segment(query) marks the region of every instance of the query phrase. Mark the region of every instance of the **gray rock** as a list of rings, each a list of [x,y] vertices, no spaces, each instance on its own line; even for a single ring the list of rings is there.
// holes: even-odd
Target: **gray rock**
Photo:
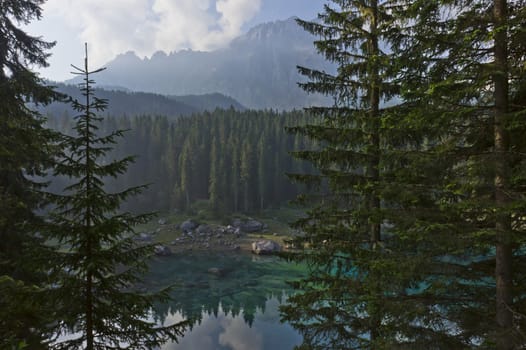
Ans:
[[[154,253],[159,256],[168,256],[172,254],[172,253],[171,249],[167,246],[159,244],[154,247]]]
[[[196,228],[196,232],[200,234],[206,234],[210,232],[211,232],[211,228],[207,225],[205,224],[201,224]]]
[[[281,246],[276,242],[271,240],[261,239],[263,240],[259,240],[252,243],[252,251],[254,254],[261,255],[273,254],[273,253],[281,251]]]
[[[239,227],[243,224],[242,223],[241,219],[236,218],[236,220],[235,218],[232,222],[232,226],[235,227]]]
[[[263,229],[264,225],[264,224],[258,221],[253,219],[249,219],[241,224],[240,229],[244,232],[248,233],[255,232],[259,232]]]
[[[192,231],[198,227],[198,225],[195,221],[191,220],[186,220],[180,225],[180,229],[184,232]]]
[[[167,221],[165,220],[167,219],[161,218],[158,220],[158,224],[161,225],[166,225]]]

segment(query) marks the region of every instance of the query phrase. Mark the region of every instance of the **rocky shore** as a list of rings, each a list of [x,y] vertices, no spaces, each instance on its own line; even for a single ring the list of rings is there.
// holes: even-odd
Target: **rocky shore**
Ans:
[[[238,219],[234,220],[231,224],[226,226],[201,223],[189,219],[179,224],[170,224],[164,219],[159,219],[157,223],[158,227],[153,231],[138,233],[135,237],[136,241],[144,243],[157,243],[155,246],[155,253],[159,256],[167,256],[176,253],[188,251],[242,251],[251,252],[255,254],[271,254],[283,250],[283,238],[277,234],[268,232],[267,226],[262,222],[252,219],[242,220]],[[168,241],[162,241],[157,238],[167,231],[172,239]],[[266,237],[270,235],[272,239]]]

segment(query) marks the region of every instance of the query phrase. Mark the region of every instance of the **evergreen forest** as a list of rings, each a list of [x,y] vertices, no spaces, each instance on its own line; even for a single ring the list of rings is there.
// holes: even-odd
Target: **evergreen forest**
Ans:
[[[132,211],[156,210],[161,212],[178,211],[192,211],[192,205],[197,202],[205,203],[206,207],[218,217],[238,212],[250,213],[286,204],[304,190],[304,185],[291,183],[285,173],[314,171],[312,165],[307,162],[295,159],[288,154],[291,149],[315,148],[314,142],[301,135],[291,135],[285,128],[302,124],[311,119],[304,111],[279,112],[267,110],[257,111],[239,111],[232,109],[217,109],[212,112],[204,112],[186,117],[170,118],[163,116],[108,117],[103,119],[100,128],[101,133],[119,129],[127,130],[113,152],[107,154],[107,160],[127,155],[135,155],[136,159],[127,172],[114,181],[110,179],[105,185],[111,190],[142,184],[152,184],[138,197],[124,205]],[[47,122],[50,128],[62,133],[70,133],[73,121],[68,113],[60,116],[48,115]],[[65,178],[54,178],[51,189],[60,190]]]
[[[57,44],[26,33],[25,24],[42,18],[45,0],[0,0],[0,350],[37,349],[154,349],[179,340],[203,319],[203,310],[216,316],[223,301],[227,312],[245,317],[251,328],[258,308],[267,298],[253,271],[272,282],[268,266],[251,270],[253,264],[264,264],[261,256],[231,263],[250,279],[211,293],[209,288],[230,272],[216,267],[199,272],[200,281],[144,288],[146,282],[164,274],[148,272],[151,265],[162,266],[167,241],[153,243],[142,239],[137,228],[154,224],[160,233],[168,227],[154,213],[200,215],[222,222],[214,236],[223,239],[233,214],[257,215],[269,209],[282,210],[288,202],[301,209],[279,247],[277,233],[246,235],[253,247],[263,241],[278,245],[280,261],[300,266],[288,282],[292,290],[279,307],[279,319],[302,336],[296,350],[383,349],[482,349],[515,350],[526,349],[526,0],[326,0],[315,20],[295,19],[296,24],[313,37],[313,46],[333,70],[309,66],[315,59],[300,60],[298,86],[320,103],[301,110],[250,110],[221,94],[180,97],[95,89],[97,77],[105,68],[92,68],[87,43],[82,64],[72,66],[78,86],[53,86],[33,70],[48,66],[49,52]],[[188,318],[173,318],[168,303],[176,288],[187,301],[200,294],[207,302],[179,307]],[[170,244],[174,247],[182,241],[205,243],[207,233],[183,229],[181,224]],[[186,278],[191,274],[193,252],[206,261],[211,255],[208,250],[179,253]],[[236,73],[227,83],[242,83],[245,79]],[[237,293],[250,302],[244,306],[233,297]]]

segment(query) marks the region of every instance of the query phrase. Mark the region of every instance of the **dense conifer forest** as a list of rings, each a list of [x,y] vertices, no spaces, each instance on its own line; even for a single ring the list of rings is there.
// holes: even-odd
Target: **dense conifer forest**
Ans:
[[[175,295],[159,284],[154,292],[141,287],[151,259],[160,247],[164,259],[182,239],[196,245],[224,235],[262,239],[263,223],[257,237],[216,224],[217,232],[200,232],[199,225],[187,219],[198,235],[163,220],[152,222],[151,210],[189,215],[204,210],[208,218],[229,219],[231,213],[255,213],[297,199],[303,210],[282,242],[290,250],[278,255],[304,265],[306,272],[289,284],[295,290],[280,308],[280,319],[302,334],[300,349],[486,349],[513,350],[526,349],[526,72],[526,0],[330,0],[324,5],[315,21],[297,19],[297,23],[316,38],[313,46],[336,70],[305,66],[297,67],[303,78],[299,85],[309,94],[325,97],[334,104],[312,106],[303,111],[244,110],[226,107],[209,111],[194,105],[196,96],[187,97],[172,115],[163,115],[180,103],[158,95],[118,93],[112,95],[127,108],[106,111],[108,100],[97,98],[91,75],[104,69],[88,70],[87,44],[83,69],[73,66],[83,80],[78,98],[70,99],[72,110],[42,115],[40,106],[64,100],[62,96],[35,73],[32,67],[45,67],[53,44],[26,33],[21,26],[41,17],[44,0],[0,0],[0,349],[146,349],[179,339],[190,321],[164,326],[149,318],[154,304]],[[233,315],[247,307],[246,321],[251,324],[260,293],[253,293],[242,306],[227,298],[248,285],[263,291],[245,266],[251,281],[214,293],[212,282],[228,273],[217,267],[203,271],[207,283],[181,283],[179,291],[205,295],[207,302],[180,307],[184,314],[200,319],[200,311],[216,313],[222,302]],[[137,225],[156,226],[146,238],[171,233],[170,239],[149,243],[135,230]],[[229,97],[213,95],[207,106],[230,104]],[[160,319],[168,319],[167,304],[158,308]],[[242,249],[229,245],[233,254]],[[150,107],[140,101],[155,101]]]
[[[295,198],[304,188],[289,181],[285,174],[292,172],[314,172],[313,167],[307,162],[294,159],[288,152],[293,149],[313,148],[314,144],[302,135],[290,135],[285,127],[292,127],[313,119],[302,111],[278,112],[269,110],[259,111],[238,111],[233,109],[217,110],[174,119],[163,116],[112,117],[104,118],[100,132],[121,129],[128,130],[109,158],[135,154],[136,158],[129,171],[117,180],[108,182],[107,187],[114,189],[145,183],[152,184],[138,199],[128,203],[127,207],[134,210],[189,211],[196,202],[206,202],[205,206],[218,216],[235,212],[255,212],[271,207],[277,207]],[[64,133],[70,132],[73,119],[67,113],[60,116],[49,115],[48,127]],[[58,190],[60,182],[55,179],[53,187]]]

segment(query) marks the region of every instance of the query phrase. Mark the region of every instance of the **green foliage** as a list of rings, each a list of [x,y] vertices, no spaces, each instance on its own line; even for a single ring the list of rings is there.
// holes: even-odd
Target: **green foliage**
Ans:
[[[43,127],[44,119],[37,113],[28,107],[26,103],[41,104],[47,103],[58,97],[29,67],[46,66],[47,52],[54,45],[29,35],[20,28],[32,20],[41,18],[41,0],[26,0],[22,1],[2,1],[0,8],[0,278],[1,282],[0,302],[1,306],[0,343],[2,348],[9,347],[3,341],[13,344],[27,344],[29,348],[39,349],[48,331],[48,320],[38,315],[50,312],[33,285],[44,285],[46,265],[39,259],[45,252],[42,242],[37,233],[40,229],[42,222],[34,213],[46,202],[40,191],[45,185],[35,180],[44,174],[44,169],[52,164],[54,149],[52,145],[56,135]]]
[[[5,349],[21,349],[28,348],[30,344],[32,349],[47,349],[46,340],[42,339],[42,335],[35,332],[31,332],[27,327],[34,324],[43,324],[54,321],[43,313],[43,298],[44,291],[36,286],[29,286],[25,283],[4,275],[0,277],[0,294],[2,297],[0,300],[0,328],[2,336],[0,340],[0,348]]]
[[[296,285],[302,292],[290,298],[289,305],[283,307],[284,318],[303,332],[305,348],[343,349],[352,348],[390,348],[400,344],[425,346],[430,341],[416,326],[420,313],[400,315],[399,310],[412,310],[406,289],[418,280],[417,268],[420,257],[410,257],[413,246],[403,241],[403,237],[387,229],[398,219],[405,197],[411,193],[403,187],[411,173],[401,177],[401,167],[411,149],[405,136],[397,124],[400,117],[397,113],[399,106],[396,99],[400,86],[396,81],[396,72],[390,67],[394,59],[389,43],[397,35],[390,30],[393,19],[393,2],[361,1],[333,1],[319,16],[319,22],[298,21],[306,30],[320,37],[315,46],[328,60],[338,64],[337,74],[333,75],[300,66],[300,72],[309,78],[309,82],[301,85],[306,91],[323,93],[334,97],[335,106],[311,108],[310,112],[319,116],[318,123],[291,128],[291,132],[308,136],[322,144],[323,148],[294,152],[296,157],[310,161],[319,170],[319,174],[292,173],[291,179],[320,187],[319,195],[302,197],[315,205],[306,218],[297,221],[294,226],[305,233],[295,243],[309,248],[294,258],[305,259],[311,267],[311,275]]]
[[[296,152],[296,156],[310,161],[321,171],[319,176],[302,173],[292,176],[297,180],[313,184],[328,183],[330,191],[310,198],[319,205],[295,225],[306,233],[299,243],[310,246],[300,256],[312,265],[310,277],[295,286],[302,291],[283,309],[285,317],[305,334],[304,348],[489,348],[510,349],[524,345],[524,275],[524,176],[524,142],[517,136],[526,130],[523,116],[526,106],[521,96],[524,74],[525,46],[523,41],[524,1],[334,1],[325,7],[319,22],[300,22],[307,30],[320,36],[315,45],[327,58],[339,65],[336,76],[306,68],[299,68],[311,80],[303,86],[308,92],[323,92],[334,96],[336,106],[329,108],[313,108],[312,112],[321,116],[321,122],[291,129],[323,142],[322,150]],[[375,88],[383,96],[384,108],[374,98]]]
[[[423,128],[429,141],[426,151],[436,159],[441,159],[441,167],[436,169],[435,182],[427,189],[435,195],[436,215],[419,217],[419,227],[429,230],[423,238],[428,251],[443,252],[440,269],[443,280],[449,282],[440,289],[429,288],[427,292],[447,311],[446,316],[458,324],[458,336],[475,339],[485,347],[503,349],[516,348],[526,342],[522,332],[526,319],[519,315],[524,306],[524,295],[520,290],[524,288],[524,226],[519,213],[524,212],[525,181],[516,177],[524,168],[524,143],[515,136],[526,131],[523,115],[526,108],[526,102],[516,100],[525,73],[524,68],[526,48],[523,41],[523,24],[525,20],[524,1],[493,1],[429,2],[426,6],[428,13],[417,10],[411,14],[414,25],[399,44],[399,54],[406,59],[417,55],[423,60],[406,68],[401,75],[404,85],[404,97],[413,110],[412,114],[421,116],[419,122],[433,126],[432,130]]]
[[[55,349],[143,349],[158,346],[167,340],[176,340],[187,323],[183,322],[165,327],[157,326],[154,320],[149,319],[153,302],[166,300],[168,295],[166,290],[155,293],[138,292],[134,287],[147,267],[147,260],[153,252],[153,246],[137,246],[133,239],[133,227],[148,220],[152,216],[147,214],[135,216],[119,210],[122,201],[139,193],[143,187],[131,187],[118,192],[109,193],[104,188],[104,180],[109,177],[117,178],[126,171],[133,158],[128,157],[106,162],[101,161],[123,133],[121,129],[102,136],[96,134],[102,119],[94,113],[104,111],[108,102],[93,96],[91,74],[101,71],[89,71],[86,57],[84,69],[77,68],[78,74],[84,77],[80,88],[86,101],[73,100],[72,104],[80,114],[75,117],[74,136],[64,136],[62,143],[64,151],[55,168],[55,175],[67,176],[73,182],[60,194],[53,195],[57,207],[51,215],[52,222],[48,237],[57,241],[61,249],[55,257],[51,278],[55,281],[54,294],[63,332],[73,333],[71,339],[57,342],[51,346]]]
[[[292,159],[288,152],[295,144],[301,148],[309,147],[309,142],[304,136],[293,137],[285,132],[285,126],[294,126],[312,118],[300,111],[281,113],[270,111],[251,111],[219,110],[207,112],[171,121],[165,117],[144,116],[133,118],[107,118],[101,122],[100,130],[110,130],[114,128],[130,129],[116,148],[105,157],[107,161],[129,154],[137,154],[136,162],[130,165],[130,171],[117,180],[109,179],[105,183],[107,189],[115,190],[140,183],[151,183],[150,187],[138,196],[136,200],[125,203],[126,208],[135,211],[155,209],[166,212],[176,210],[189,212],[196,201],[209,200],[211,209],[217,217],[240,211],[251,212],[278,206],[287,201],[292,200],[301,189],[300,185],[291,184],[283,173],[300,169],[311,170],[310,164]],[[72,120],[69,116],[50,117],[49,126],[65,133]],[[54,184],[54,191],[61,191]]]

